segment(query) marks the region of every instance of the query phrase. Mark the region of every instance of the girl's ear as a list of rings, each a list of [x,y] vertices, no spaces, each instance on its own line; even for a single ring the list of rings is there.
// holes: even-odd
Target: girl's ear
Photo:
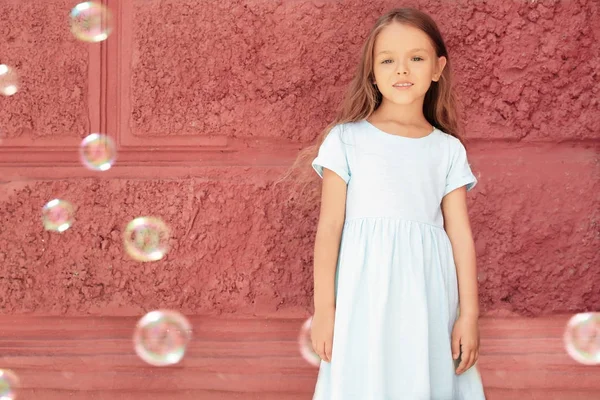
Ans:
[[[445,67],[447,63],[447,61],[446,57],[442,56],[438,58],[438,65],[439,71],[434,77],[436,81],[439,80]]]

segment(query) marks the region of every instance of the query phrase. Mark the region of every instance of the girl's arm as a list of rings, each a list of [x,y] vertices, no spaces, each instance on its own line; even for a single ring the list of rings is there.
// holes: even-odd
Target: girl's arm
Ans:
[[[335,296],[334,291],[335,277],[342,231],[345,219],[346,185],[343,179],[331,170],[324,168],[323,173],[320,213],[315,242],[314,255],[314,302],[315,312],[319,310],[326,310],[335,308]]]
[[[442,210],[444,218],[444,227],[451,242],[457,273],[459,290],[460,316],[470,316],[475,318],[479,318],[479,310],[478,291],[475,248],[471,230],[467,208],[466,193],[466,187],[462,186],[446,195],[442,200]]]

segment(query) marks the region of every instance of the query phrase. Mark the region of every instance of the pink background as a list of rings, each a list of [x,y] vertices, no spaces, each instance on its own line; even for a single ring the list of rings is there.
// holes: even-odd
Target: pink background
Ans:
[[[600,127],[600,3],[594,0],[564,1],[384,1],[264,0],[258,1],[108,0],[116,25],[112,36],[100,45],[77,42],[68,30],[67,15],[77,0],[13,0],[0,5],[0,62],[16,67],[23,79],[19,94],[0,98],[0,305],[2,314],[135,315],[160,307],[178,309],[187,314],[308,315],[312,302],[312,252],[319,205],[298,195],[298,184],[274,185],[302,146],[309,144],[330,121],[355,68],[361,44],[378,15],[396,6],[417,6],[437,19],[454,62],[457,87],[464,104],[470,160],[480,185],[469,195],[471,220],[477,248],[482,315],[536,315],[597,309],[600,302]],[[122,251],[121,234],[128,221],[143,214],[162,217],[173,229],[172,250],[163,261],[143,264],[134,262]],[[104,173],[89,172],[78,163],[77,145],[88,133],[101,131],[113,136],[119,145],[119,159],[113,169]],[[45,232],[39,218],[43,204],[56,197],[71,201],[77,208],[77,222],[63,234]]]

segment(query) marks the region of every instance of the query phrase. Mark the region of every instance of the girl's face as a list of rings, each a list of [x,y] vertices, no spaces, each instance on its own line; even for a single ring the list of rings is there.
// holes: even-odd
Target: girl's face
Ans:
[[[417,100],[422,101],[433,80],[437,82],[446,63],[446,57],[437,57],[434,49],[428,36],[418,28],[394,22],[383,29],[376,38],[373,57],[374,61],[373,70],[376,85],[386,100],[396,104],[410,104]],[[398,82],[408,82],[412,84],[407,87],[398,87]]]

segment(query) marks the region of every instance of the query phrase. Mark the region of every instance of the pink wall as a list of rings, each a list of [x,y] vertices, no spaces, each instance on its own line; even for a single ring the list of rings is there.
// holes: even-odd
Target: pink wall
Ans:
[[[290,314],[309,313],[312,299],[311,263],[318,204],[296,194],[297,186],[272,184],[290,164],[299,148],[308,143],[328,123],[353,72],[362,40],[378,15],[394,6],[411,5],[427,10],[438,20],[453,58],[458,88],[463,99],[471,163],[480,183],[470,196],[470,212],[477,245],[482,312],[533,315],[598,308],[600,301],[600,127],[600,3],[594,0],[453,1],[252,1],[108,0],[118,24],[109,41],[93,45],[76,42],[66,27],[66,16],[76,0],[19,0],[0,4],[0,62],[17,67],[23,79],[22,91],[11,97],[0,97],[0,312],[5,313],[133,315],[158,307],[176,308],[188,313]],[[126,222],[139,215],[158,215],[173,228],[172,250],[164,260],[147,264],[134,263],[124,254],[120,237]],[[92,173],[79,166],[76,147],[81,138],[94,131],[106,132],[119,142],[119,162],[107,173]],[[62,235],[45,232],[39,220],[42,205],[58,196],[78,206],[76,224]]]

